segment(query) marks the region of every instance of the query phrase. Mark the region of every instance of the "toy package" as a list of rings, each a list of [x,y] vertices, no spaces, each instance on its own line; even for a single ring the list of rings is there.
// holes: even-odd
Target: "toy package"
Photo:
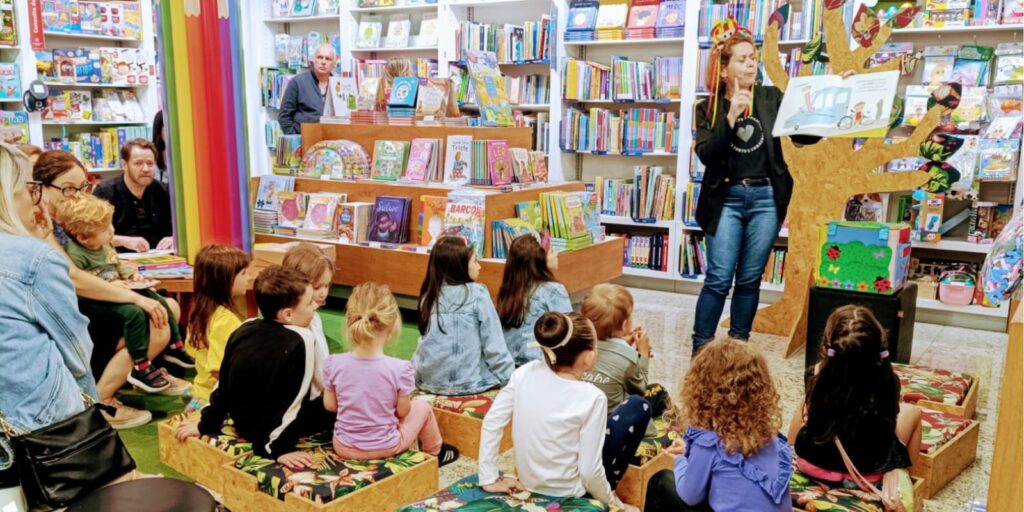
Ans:
[[[954,66],[952,80],[964,86],[987,86],[989,82],[989,65],[994,53],[994,48],[986,46],[965,45],[960,48]]]
[[[1024,211],[1019,211],[1008,222],[994,242],[992,247],[982,266],[979,285],[976,290],[976,301],[985,307],[997,307],[1011,295],[1021,284],[1022,276],[1022,256],[1024,256]]]
[[[924,14],[924,25],[930,27],[943,27],[966,26],[970,23],[972,2],[969,0],[951,1],[935,0],[928,0],[925,5]]]
[[[927,46],[923,54],[924,60],[922,80],[922,84],[928,84],[939,85],[950,81],[953,76],[953,70],[955,65],[959,47],[955,45],[946,45],[942,46]]]
[[[904,285],[908,277],[911,251],[911,229],[906,224],[892,223],[831,221],[820,226],[819,249],[816,257],[815,282],[818,287],[887,295],[896,294]]]
[[[928,110],[928,104],[931,93],[937,86],[933,86],[907,85],[905,93],[904,117],[903,124],[907,126],[917,126],[926,114]]]
[[[980,192],[977,177],[977,172],[979,136],[967,135],[960,137],[963,141],[962,146],[953,154],[946,161],[960,172],[960,179],[951,185],[950,189],[947,193],[950,199],[957,200],[975,200]]]
[[[982,139],[980,143],[979,152],[978,178],[983,181],[1014,181],[1017,167],[1017,160],[1020,147],[1020,139]]]
[[[995,71],[994,84],[1018,83],[1024,82],[1024,45],[1019,42],[1008,42],[999,44],[996,49]]]
[[[962,89],[960,104],[954,109],[950,115],[950,119],[955,125],[957,130],[963,132],[969,131],[974,132],[980,129],[981,123],[986,120],[986,107],[987,89],[983,86],[964,86]]]
[[[931,193],[919,188],[911,195],[914,201],[911,214],[913,221],[915,239],[928,242],[937,242],[941,240],[941,234],[940,229],[943,222],[943,217],[945,193]]]

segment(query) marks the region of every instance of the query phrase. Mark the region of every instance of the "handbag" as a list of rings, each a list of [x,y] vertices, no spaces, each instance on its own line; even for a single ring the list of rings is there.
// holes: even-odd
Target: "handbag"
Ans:
[[[100,406],[83,393],[83,398],[87,406],[85,411],[28,433],[20,434],[8,423],[0,410],[0,427],[6,435],[13,450],[16,470],[28,501],[34,507],[59,508],[135,469],[136,465],[117,433],[102,414]]]
[[[873,493],[882,503],[887,512],[908,512],[914,509],[913,485],[909,473],[906,469],[895,469],[887,472],[883,475],[881,491],[857,470],[837,436],[834,441],[848,471],[853,480],[861,490],[867,493]]]

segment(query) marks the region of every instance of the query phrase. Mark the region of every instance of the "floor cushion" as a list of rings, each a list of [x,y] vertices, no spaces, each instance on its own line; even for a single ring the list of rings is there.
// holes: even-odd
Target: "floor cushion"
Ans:
[[[432,394],[417,390],[413,395],[413,399],[427,401],[432,407],[454,413],[468,416],[473,418],[482,420],[490,408],[499,390],[492,390],[477,394],[462,396],[448,396]]]
[[[581,512],[591,512],[608,511],[609,507],[601,502],[590,498],[555,498],[527,492],[518,493],[514,496],[506,494],[487,493],[478,486],[477,475],[473,474],[436,493],[432,496],[401,508],[396,512],[426,512],[443,511],[468,507],[468,510],[497,511],[520,510],[554,512],[564,511]]]
[[[232,457],[237,457],[252,451],[252,443],[238,436],[233,424],[233,420],[227,419],[222,426],[220,433],[214,436],[201,435],[199,439],[205,443],[219,450]],[[168,418],[168,425],[176,429],[181,422],[199,419],[200,415],[199,410],[188,413],[177,414]]]
[[[963,430],[967,429],[971,424],[970,420],[951,414],[922,409],[922,434],[920,451],[924,454],[934,453]]]
[[[968,392],[973,380],[972,376],[968,374],[941,369],[935,369],[922,366],[893,364],[893,366],[900,380],[901,386],[902,401],[909,403],[916,403],[923,400],[952,405],[958,405],[962,403]]]
[[[342,460],[334,452],[330,444],[318,443],[316,439],[300,444],[300,448],[311,453],[315,464],[311,467],[292,470],[272,460],[255,455],[244,456],[235,461],[235,467],[247,474],[255,476],[260,491],[283,501],[286,494],[291,493],[319,504],[328,503],[428,460],[428,454],[410,450],[391,458],[372,460]]]
[[[674,440],[682,438],[682,429],[678,421],[665,417],[658,417],[652,419],[657,430],[657,435],[645,437],[639,446],[636,455],[631,463],[633,465],[642,466],[652,459],[660,454],[664,449],[672,444]]]
[[[796,457],[794,457],[794,466],[790,481],[790,490],[794,509],[809,512],[885,512],[883,504],[874,494],[861,491],[851,482],[844,482],[846,485],[817,480],[799,471],[796,467]],[[922,504],[919,494],[920,480],[914,480],[914,504],[915,510],[919,510]]]

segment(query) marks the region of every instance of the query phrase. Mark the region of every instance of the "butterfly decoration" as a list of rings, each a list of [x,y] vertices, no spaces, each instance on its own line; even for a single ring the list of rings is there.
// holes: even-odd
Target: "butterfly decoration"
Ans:
[[[818,62],[827,63],[829,59],[828,58],[826,46],[823,40],[821,33],[817,33],[806,43],[801,52],[801,61],[805,64],[810,64],[813,62]]]
[[[780,6],[777,10],[773,12],[769,18],[769,27],[773,23],[777,23],[780,29],[785,26],[788,20],[790,7],[788,3],[787,3]]]
[[[929,160],[937,162],[944,162],[958,151],[964,145],[964,139],[950,135],[936,133],[923,142],[919,149],[920,156]]]
[[[881,250],[872,253],[872,257],[877,260],[881,260],[885,258],[887,256],[886,255],[885,251]]]
[[[922,6],[905,6],[886,22],[895,28],[900,29],[907,27],[911,24],[918,13],[922,10]]]
[[[881,24],[876,14],[866,4],[861,4],[854,18],[854,22],[851,25],[851,35],[862,47],[867,48],[871,47],[873,40],[880,30]]]
[[[928,107],[929,109],[936,104],[942,105],[944,107],[951,110],[955,109],[959,106],[962,93],[962,85],[957,82],[949,82],[939,86],[933,91],[928,101]]]
[[[946,162],[928,161],[917,169],[929,174],[929,181],[922,187],[926,192],[935,193],[943,193],[949,190],[953,184],[959,181],[961,176],[960,172],[954,167]]]
[[[898,95],[894,96],[893,105],[890,115],[889,124],[888,123],[889,129],[894,129],[902,124],[904,115],[904,99]]]
[[[831,274],[837,275],[840,271],[840,267],[838,265],[830,264],[829,263],[828,270]]]
[[[845,0],[825,0],[824,5],[826,9],[831,10],[836,9],[842,6],[845,2]]]

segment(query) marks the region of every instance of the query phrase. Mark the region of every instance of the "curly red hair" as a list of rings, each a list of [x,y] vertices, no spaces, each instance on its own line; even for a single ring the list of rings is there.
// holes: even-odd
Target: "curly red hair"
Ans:
[[[728,454],[740,453],[745,457],[751,457],[774,437],[782,425],[779,397],[772,380],[764,357],[747,343],[729,339],[722,339],[710,343],[703,347],[691,364],[684,378],[682,389],[682,403],[685,420],[693,427],[713,431],[720,437]]]

